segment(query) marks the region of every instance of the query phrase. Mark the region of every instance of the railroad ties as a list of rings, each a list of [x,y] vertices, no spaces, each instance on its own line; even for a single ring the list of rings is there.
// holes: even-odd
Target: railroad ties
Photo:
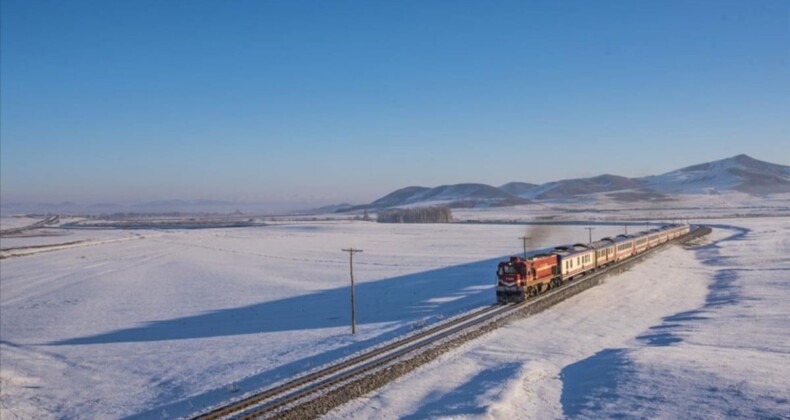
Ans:
[[[346,402],[370,392],[436,358],[443,353],[468,341],[485,334],[513,320],[537,313],[602,282],[608,276],[622,272],[651,253],[675,242],[683,242],[709,234],[712,230],[707,227],[698,227],[685,235],[674,239],[632,258],[582,277],[527,301],[508,305],[492,305],[448,320],[442,323],[391,342],[342,362],[303,375],[270,389],[249,394],[237,400],[192,417],[197,420],[219,419],[223,418],[246,419],[268,418],[289,419],[315,418]]]

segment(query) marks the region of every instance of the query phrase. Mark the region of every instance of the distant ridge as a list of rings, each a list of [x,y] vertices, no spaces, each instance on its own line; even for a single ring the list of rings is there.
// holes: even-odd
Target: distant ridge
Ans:
[[[608,174],[587,178],[560,180],[539,185],[523,182],[510,182],[497,188],[486,184],[468,183],[433,187],[411,186],[394,191],[368,204],[346,208],[345,211],[366,208],[377,210],[389,208],[440,205],[457,208],[473,208],[510,206],[541,201],[558,200],[599,193],[604,194],[618,202],[672,200],[674,195],[689,194],[717,194],[730,191],[735,191],[757,196],[790,192],[790,167],[758,160],[743,154],[728,158],[690,166],[660,175],[634,178]]]
[[[664,193],[701,193],[714,194],[726,191],[737,191],[757,196],[790,192],[790,167],[757,160],[746,155],[742,154],[730,158],[691,166],[687,167],[661,175],[643,178],[648,188]]]
[[[759,197],[790,192],[790,166],[761,161],[744,154],[728,158],[689,166],[662,174],[638,178],[631,178],[610,174],[605,174],[588,178],[569,179],[545,183],[540,185],[524,182],[509,182],[499,187],[478,183],[466,183],[434,187],[410,186],[396,190],[368,204],[357,205],[341,204],[326,206],[310,211],[322,213],[432,206],[445,206],[453,208],[480,208],[503,207],[535,203],[549,203],[567,200],[604,198],[618,202],[651,202],[676,200],[684,195],[714,195],[729,192],[737,192]],[[249,203],[214,200],[190,200],[170,199],[127,205],[105,202],[90,204],[80,204],[70,201],[46,203],[14,202],[3,200],[0,205],[3,216],[20,213],[55,214],[163,213],[168,212],[199,213],[228,213],[233,212],[254,213],[280,211],[267,203]],[[291,208],[304,208],[304,203],[295,203]],[[284,207],[283,211],[293,211]]]
[[[539,186],[536,184],[521,182],[510,182],[499,187],[499,189],[511,194],[518,196],[522,196],[526,197],[531,190]]]
[[[371,203],[367,207],[373,209],[377,209],[408,206],[413,204],[426,205],[424,204],[439,205],[455,208],[482,207],[496,207],[529,204],[531,201],[486,184],[466,183],[465,184],[445,185],[433,188],[419,187],[413,186],[397,190]]]

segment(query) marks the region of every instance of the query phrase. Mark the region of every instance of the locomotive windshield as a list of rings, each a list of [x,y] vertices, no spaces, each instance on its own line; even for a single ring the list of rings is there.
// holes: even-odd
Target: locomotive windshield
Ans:
[[[516,266],[510,265],[504,265],[501,270],[502,274],[517,274],[518,272],[518,268],[517,270]]]

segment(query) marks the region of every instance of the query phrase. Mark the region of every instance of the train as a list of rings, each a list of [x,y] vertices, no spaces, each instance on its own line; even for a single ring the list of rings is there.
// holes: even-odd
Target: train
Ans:
[[[514,256],[498,264],[496,273],[497,281],[496,292],[497,302],[502,303],[520,302],[562,285],[576,278],[590,274],[600,269],[636,256],[646,251],[690,232],[690,226],[686,224],[671,224],[629,235],[624,233],[613,238],[608,237],[586,244],[580,243],[556,247],[550,252],[532,255],[527,257]]]

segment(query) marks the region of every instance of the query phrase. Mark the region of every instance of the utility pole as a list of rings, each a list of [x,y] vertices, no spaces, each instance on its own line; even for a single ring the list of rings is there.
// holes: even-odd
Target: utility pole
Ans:
[[[628,234],[627,230],[627,226],[629,225],[625,224],[624,223],[625,235],[626,235]]]
[[[589,242],[591,245],[592,241],[592,237],[591,232],[595,229],[591,227],[587,227],[584,229],[588,230],[589,234]]]
[[[351,312],[352,330],[352,334],[356,334],[356,328],[355,305],[355,290],[353,268],[353,255],[359,252],[363,252],[363,250],[351,248],[341,250],[349,253],[350,265],[351,293]]]
[[[527,257],[527,240],[533,238],[524,236],[519,238],[520,239],[523,241],[523,257],[526,261]]]

